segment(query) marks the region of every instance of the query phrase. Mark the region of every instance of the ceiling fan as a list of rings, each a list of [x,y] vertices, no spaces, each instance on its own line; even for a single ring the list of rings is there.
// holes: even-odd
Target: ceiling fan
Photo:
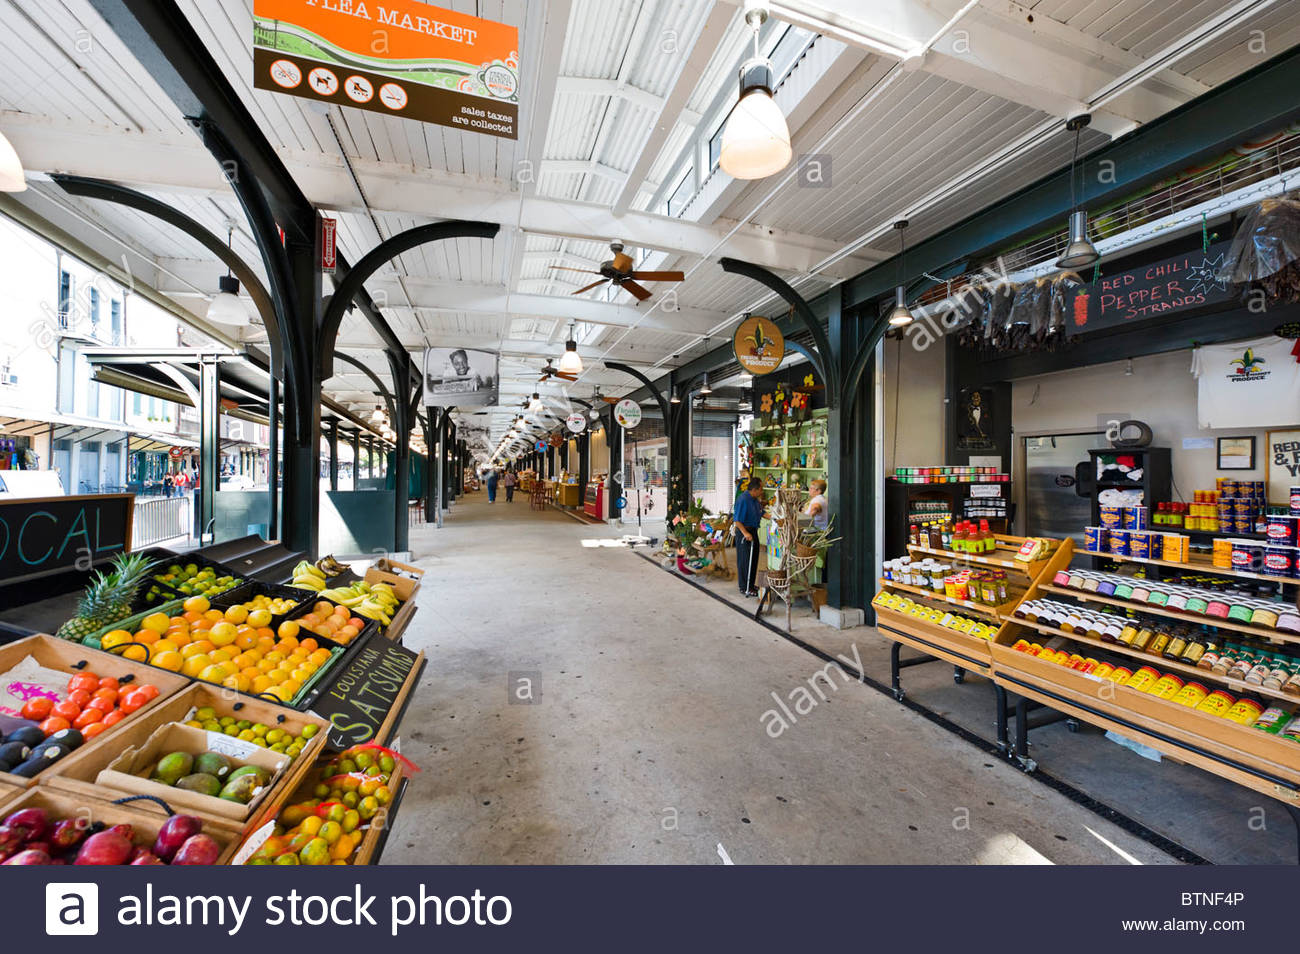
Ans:
[[[592,398],[593,401],[601,400],[608,404],[617,404],[620,399],[615,397],[610,397],[603,395],[598,386],[594,391]]]
[[[684,280],[684,273],[680,271],[635,271],[633,258],[626,254],[622,243],[614,242],[609,246],[614,254],[613,259],[602,263],[598,271],[562,266],[552,266],[553,269],[575,271],[584,273],[601,275],[602,279],[571,293],[577,296],[608,282],[626,290],[639,300],[643,301],[651,297],[651,292],[637,282],[642,281],[663,281],[680,282]]]
[[[572,382],[576,382],[579,377],[575,374],[559,370],[553,366],[552,359],[547,359],[546,365],[542,370],[542,374],[538,382],[544,382],[551,377],[555,377]]]

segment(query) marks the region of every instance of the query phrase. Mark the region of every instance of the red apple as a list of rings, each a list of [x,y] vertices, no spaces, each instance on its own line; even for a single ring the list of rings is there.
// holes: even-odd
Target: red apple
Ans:
[[[126,863],[133,850],[132,843],[116,831],[109,830],[96,833],[85,840],[75,862],[76,865],[120,865]]]
[[[174,856],[171,863],[175,865],[211,865],[215,864],[221,853],[220,845],[208,835],[202,834],[196,834],[187,839]]]

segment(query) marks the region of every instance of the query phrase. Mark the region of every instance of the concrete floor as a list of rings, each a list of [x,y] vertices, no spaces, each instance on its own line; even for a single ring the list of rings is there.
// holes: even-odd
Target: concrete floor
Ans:
[[[420,607],[404,642],[427,653],[430,662],[401,728],[401,747],[423,770],[409,786],[384,855],[384,863],[488,864],[505,863],[722,863],[719,844],[734,863],[1170,863],[1170,857],[870,688],[830,672],[834,688],[816,679],[820,693],[808,689],[820,660],[612,542],[608,528],[583,526],[560,514],[531,512],[524,497],[488,506],[482,492],[459,501],[443,529],[412,532],[413,559],[427,569]],[[509,704],[510,673],[535,673],[542,692],[536,705]],[[880,637],[866,629],[834,634],[847,657],[866,656]],[[782,728],[774,693],[794,711]]]

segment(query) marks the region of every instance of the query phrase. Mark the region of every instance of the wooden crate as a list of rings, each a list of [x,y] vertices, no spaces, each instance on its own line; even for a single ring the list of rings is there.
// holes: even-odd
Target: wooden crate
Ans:
[[[65,672],[70,676],[85,669],[102,677],[114,677],[138,684],[152,684],[159,689],[159,696],[106,730],[79,749],[33,779],[21,778],[8,773],[0,773],[0,793],[6,788],[26,789],[34,786],[56,766],[85,752],[104,747],[108,750],[120,748],[124,740],[133,737],[140,722],[188,685],[191,681],[186,677],[65,640],[46,635],[37,635],[0,646],[0,672],[6,672],[29,655],[44,667]]]
[[[150,847],[166,819],[164,814],[144,811],[137,807],[149,803],[141,801],[120,805],[101,798],[88,798],[44,787],[38,787],[19,793],[10,800],[0,804],[0,818],[22,808],[44,808],[56,821],[68,818],[83,819],[88,823],[102,822],[107,825],[130,824],[136,831],[135,845]],[[211,819],[201,818],[203,825],[202,831],[215,839],[222,848],[217,864],[228,865],[242,837],[239,830]]]
[[[186,721],[190,713],[203,707],[212,707],[219,717],[232,716],[284,729],[297,736],[307,724],[317,725],[320,730],[285,772],[283,785],[278,785],[264,807],[276,807],[286,794],[294,789],[324,750],[329,727],[327,722],[309,714],[200,682],[176,694],[141,718],[135,730],[134,739],[142,740],[164,725]],[[103,797],[103,790],[95,779],[120,753],[121,745],[109,748],[89,746],[70,755],[41,774],[42,785],[81,797]],[[237,828],[252,823],[251,817],[242,823],[198,810],[199,817]],[[161,808],[149,802],[140,802],[141,810],[161,812]]]
[[[413,565],[385,558],[381,558],[375,561],[374,568],[378,570],[401,576],[414,577],[417,582],[421,580],[425,574],[424,570]]]

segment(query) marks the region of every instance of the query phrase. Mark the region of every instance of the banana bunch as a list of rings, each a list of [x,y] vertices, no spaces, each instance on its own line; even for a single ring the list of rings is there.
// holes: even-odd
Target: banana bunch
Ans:
[[[382,582],[371,584],[364,581],[357,581],[349,586],[324,589],[319,591],[322,598],[347,607],[359,616],[379,621],[385,627],[391,623],[392,616],[400,605],[400,601],[396,596],[390,584]]]
[[[326,588],[326,578],[324,573],[315,565],[303,559],[294,568],[291,585],[298,588],[320,592]]]
[[[332,554],[324,557],[318,560],[315,565],[326,577],[335,577],[350,570],[350,566],[337,561]]]

